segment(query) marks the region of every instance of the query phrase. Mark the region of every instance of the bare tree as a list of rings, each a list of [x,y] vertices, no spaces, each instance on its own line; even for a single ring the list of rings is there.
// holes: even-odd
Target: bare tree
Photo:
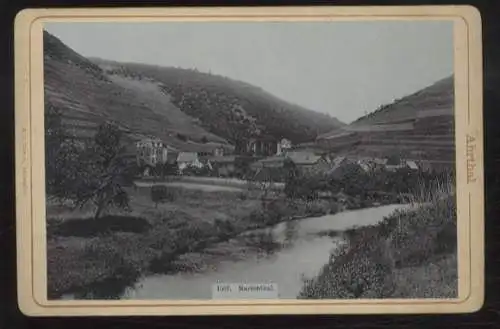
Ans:
[[[99,127],[92,143],[88,145],[82,157],[83,168],[78,174],[80,178],[75,193],[76,204],[80,207],[90,203],[95,207],[94,219],[98,219],[104,211],[111,207],[123,209],[129,209],[129,196],[123,187],[133,185],[133,168],[124,156],[124,148],[122,144],[122,133],[117,126],[110,123],[104,123]]]

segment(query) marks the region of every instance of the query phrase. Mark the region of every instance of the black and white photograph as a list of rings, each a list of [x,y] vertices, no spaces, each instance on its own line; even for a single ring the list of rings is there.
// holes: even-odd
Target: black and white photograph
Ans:
[[[456,147],[455,143],[454,22],[450,20],[279,21],[51,22],[43,24],[43,59],[47,299],[54,300],[207,300],[284,299],[458,299]]]

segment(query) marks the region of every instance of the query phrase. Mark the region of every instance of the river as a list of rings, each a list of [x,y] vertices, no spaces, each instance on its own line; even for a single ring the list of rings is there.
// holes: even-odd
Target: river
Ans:
[[[332,250],[344,241],[341,234],[335,237],[321,235],[320,232],[331,231],[340,232],[350,228],[376,224],[395,210],[405,206],[399,205],[389,205],[372,208],[341,212],[336,214],[298,220],[286,223],[281,223],[267,230],[248,232],[230,242],[214,246],[198,257],[212,259],[212,266],[199,273],[182,273],[170,275],[154,275],[143,278],[134,287],[127,289],[122,299],[212,299],[212,285],[218,282],[227,283],[274,283],[277,287],[280,298],[295,299],[300,291],[303,284],[303,277],[314,277],[328,261]],[[255,248],[248,247],[248,238],[251,233],[270,234],[275,242],[284,247],[272,252],[267,253],[255,252]],[[235,254],[241,256],[235,258]]]

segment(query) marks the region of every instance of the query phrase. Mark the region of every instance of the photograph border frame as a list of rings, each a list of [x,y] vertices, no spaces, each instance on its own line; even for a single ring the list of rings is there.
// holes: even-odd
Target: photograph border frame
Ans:
[[[481,21],[479,11],[471,6],[388,6],[338,7],[294,7],[126,8],[52,9],[23,9],[15,18],[15,108],[16,202],[18,294],[19,307],[24,314],[34,316],[117,315],[197,315],[316,314],[433,313],[460,313],[476,311],[481,307],[484,297],[484,197]],[[162,21],[211,20],[227,21],[310,20],[441,19],[445,18],[455,21],[455,127],[457,187],[459,299],[310,300],[194,301],[142,301],[135,300],[113,301],[48,301],[46,297],[46,278],[45,198],[43,136],[43,63],[42,24],[46,21],[110,21],[110,17],[130,21],[158,20]],[[466,287],[467,293],[461,293]]]

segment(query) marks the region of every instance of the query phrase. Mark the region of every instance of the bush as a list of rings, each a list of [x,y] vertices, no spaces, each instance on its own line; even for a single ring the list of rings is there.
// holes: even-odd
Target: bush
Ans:
[[[179,175],[179,170],[177,162],[173,163],[167,163],[162,166],[162,171],[163,175],[166,175],[175,176]]]
[[[353,248],[346,245],[340,247],[331,258],[330,262],[322,269],[318,277],[314,279],[310,279],[305,282],[298,298],[325,298],[340,299],[363,298],[382,298],[390,296],[394,288],[392,282],[391,270],[390,265],[383,256],[379,243],[373,243],[369,245],[358,246],[358,248]]]
[[[47,234],[50,236],[67,236],[90,237],[94,237],[100,235],[107,235],[116,232],[144,233],[150,229],[151,225],[146,219],[142,218],[126,216],[109,215],[101,217],[97,222],[93,218],[87,219],[76,219],[61,221],[58,223],[53,223],[47,227]]]
[[[204,166],[200,168],[193,166],[188,166],[182,170],[182,174],[186,176],[209,176],[213,173],[208,166],[209,165],[204,165]]]
[[[166,201],[166,200],[170,198],[171,199],[173,195],[172,193],[169,194],[166,186],[162,185],[153,185],[151,188],[151,201],[155,203],[155,207],[157,207],[158,203],[162,203]]]

